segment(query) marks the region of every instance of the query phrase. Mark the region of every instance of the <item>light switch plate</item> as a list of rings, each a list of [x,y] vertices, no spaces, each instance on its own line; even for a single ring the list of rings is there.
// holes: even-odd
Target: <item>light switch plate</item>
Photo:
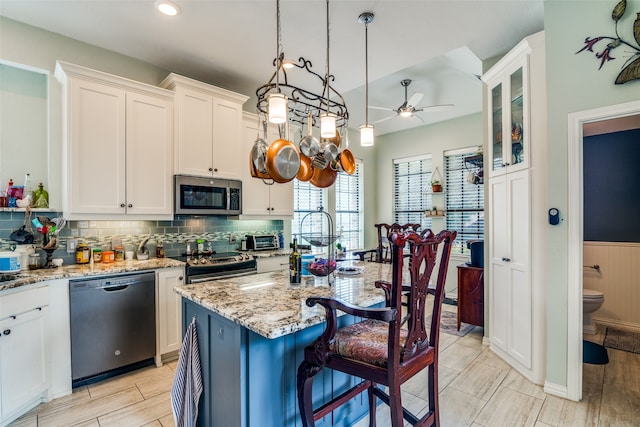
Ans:
[[[234,244],[232,243],[236,243],[237,237],[236,239],[236,234],[234,233],[230,233],[229,238],[229,243]]]
[[[77,239],[69,238],[67,238],[67,239],[66,245],[67,253],[72,254],[70,253],[75,253],[77,245]]]

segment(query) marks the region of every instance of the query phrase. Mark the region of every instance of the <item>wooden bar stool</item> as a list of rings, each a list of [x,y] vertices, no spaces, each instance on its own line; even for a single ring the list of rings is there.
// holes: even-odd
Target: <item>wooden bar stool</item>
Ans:
[[[414,232],[394,233],[390,236],[391,246],[392,282],[377,281],[376,286],[385,290],[386,302],[385,308],[364,308],[345,303],[337,299],[320,297],[306,299],[306,303],[310,308],[319,303],[325,309],[326,327],[322,334],[310,345],[305,348],[304,359],[298,368],[297,381],[298,402],[303,426],[312,427],[317,421],[363,391],[368,390],[370,426],[376,427],[376,396],[390,407],[392,427],[402,427],[403,419],[415,426],[439,426],[438,383],[437,371],[440,318],[447,270],[452,243],[458,233],[444,230],[435,237],[429,229],[419,234]],[[315,410],[312,405],[312,389],[314,376],[324,368],[332,369],[363,379],[359,384]],[[400,386],[424,368],[428,368],[428,412],[419,418],[402,406]],[[364,321],[337,329],[337,310],[362,318]],[[437,283],[435,289],[427,287],[436,263],[439,244],[444,244],[439,262]],[[430,328],[426,327],[425,310],[427,293],[434,297]],[[403,285],[403,274],[409,274],[411,284]],[[406,245],[410,248],[408,256],[403,253]],[[388,386],[388,394],[378,385]],[[406,305],[403,312],[403,298]],[[403,267],[408,261],[408,268]]]

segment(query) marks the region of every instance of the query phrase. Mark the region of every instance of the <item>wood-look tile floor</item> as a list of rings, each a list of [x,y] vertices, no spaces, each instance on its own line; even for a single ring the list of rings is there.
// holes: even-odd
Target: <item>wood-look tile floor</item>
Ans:
[[[604,365],[583,365],[583,401],[574,402],[545,394],[540,386],[530,383],[482,344],[482,328],[476,328],[464,338],[441,333],[439,380],[442,427],[466,427],[565,426],[621,427],[640,426],[640,355],[609,349],[610,364]],[[170,390],[177,362],[171,362],[159,368],[151,367],[76,389],[73,394],[38,406],[10,426],[15,427],[77,427],[132,426],[163,427],[174,426],[170,403]],[[403,402],[412,410],[422,414],[426,409],[426,374],[419,374],[403,386]],[[390,426],[386,405],[379,405],[377,418],[379,427]],[[586,337],[601,344],[604,339],[603,335]],[[353,427],[368,427],[367,417]],[[456,307],[445,306],[448,311]]]

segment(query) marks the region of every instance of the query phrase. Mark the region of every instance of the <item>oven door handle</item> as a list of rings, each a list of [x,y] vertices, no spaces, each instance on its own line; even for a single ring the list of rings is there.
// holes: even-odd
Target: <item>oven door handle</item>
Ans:
[[[257,274],[257,271],[254,270],[249,272],[242,272],[234,274],[227,274],[219,276],[213,276],[197,278],[189,278],[188,280],[189,284],[194,284],[209,281],[215,280],[232,278],[245,276]]]

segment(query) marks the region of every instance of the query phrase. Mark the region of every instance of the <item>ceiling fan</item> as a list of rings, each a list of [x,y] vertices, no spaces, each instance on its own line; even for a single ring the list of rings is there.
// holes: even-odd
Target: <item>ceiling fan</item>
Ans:
[[[403,79],[400,84],[404,87],[405,98],[404,99],[404,103],[397,108],[380,107],[374,106],[369,106],[369,108],[387,111],[392,111],[396,113],[395,115],[384,118],[374,122],[376,124],[398,116],[403,117],[416,117],[423,121],[424,121],[421,117],[415,114],[419,112],[433,112],[448,111],[453,108],[453,104],[434,105],[417,108],[416,106],[423,98],[424,94],[417,92],[412,95],[408,100],[407,96],[408,88],[412,81],[411,79]]]

